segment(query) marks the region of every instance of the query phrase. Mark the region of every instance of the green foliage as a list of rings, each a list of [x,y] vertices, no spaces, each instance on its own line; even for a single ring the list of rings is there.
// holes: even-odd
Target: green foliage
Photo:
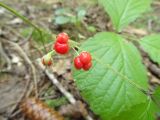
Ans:
[[[151,36],[147,36],[143,38],[143,39],[139,41],[140,43],[140,44],[144,50],[148,53],[151,58],[152,59],[154,59],[152,60],[158,63],[159,63],[160,66],[160,35],[149,35]]]
[[[42,36],[40,35],[38,31],[30,27],[26,28],[21,31],[22,36],[26,37],[25,38],[29,36],[31,33],[32,35],[32,39],[36,41],[37,42],[42,43],[44,41],[46,43],[48,43],[54,40],[52,40],[51,32],[50,31],[42,30]]]
[[[71,21],[70,17],[61,16],[57,16],[55,19],[55,24],[62,25],[70,22]]]
[[[87,30],[91,32],[96,32],[96,27],[92,26],[87,26]]]
[[[155,90],[152,96],[155,102],[159,108],[157,111],[157,116],[160,117],[160,86],[158,86]]]
[[[60,8],[56,10],[55,13],[57,15],[65,15],[67,13],[71,13],[71,9],[69,8]]]
[[[77,17],[79,21],[83,20],[86,14],[86,11],[84,7],[80,7],[76,9],[77,13]]]
[[[24,38],[25,36],[25,38],[29,36],[29,35],[33,30],[33,28],[32,27],[28,27],[24,29],[22,29],[21,33]]]
[[[104,7],[106,11],[109,15],[111,18],[113,24],[116,30],[119,31],[119,32],[131,22],[132,22],[144,12],[148,9],[150,8],[150,4],[152,0],[99,0],[100,4],[102,4]]]
[[[79,7],[75,10],[75,14],[74,11],[73,13],[71,9],[67,8],[60,8],[55,11],[56,17],[54,19],[54,23],[58,25],[62,25],[70,23],[73,24],[77,25],[78,24],[83,20],[86,14],[86,10],[85,8],[80,6],[81,7]]]
[[[158,86],[154,92],[153,96],[156,102],[159,106],[160,108],[160,86]]]
[[[49,99],[45,101],[48,105],[49,107],[53,108],[58,107],[67,103],[67,101],[65,97],[60,97],[62,98],[54,99]]]
[[[144,67],[141,62],[141,58],[139,53],[133,44],[126,41],[120,36],[114,33],[108,33],[104,32],[98,34],[91,38],[82,45],[82,49],[90,52],[95,59],[93,61],[93,66],[91,70],[87,72],[85,72],[74,70],[74,77],[77,85],[85,99],[90,105],[92,109],[96,114],[100,115],[101,119],[106,120],[145,120],[147,114],[143,114],[148,112],[150,109],[150,105],[148,108],[149,101],[146,96],[139,89],[138,91],[138,86],[146,90],[148,86],[147,81],[146,71]],[[154,120],[153,118],[149,120]]]

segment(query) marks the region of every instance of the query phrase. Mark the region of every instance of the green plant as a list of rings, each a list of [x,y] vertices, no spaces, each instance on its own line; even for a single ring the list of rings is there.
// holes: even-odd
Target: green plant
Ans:
[[[87,12],[86,7],[87,6],[81,6],[79,7],[78,7],[74,10],[73,10],[69,8],[60,8],[55,11],[55,15],[53,19],[54,24],[63,26],[64,25],[70,24],[76,27],[76,29],[82,29],[83,31],[82,26],[84,26],[87,31],[92,32],[96,32],[96,27],[92,25],[84,24],[85,23],[84,20],[85,17]],[[92,1],[93,3],[93,0]]]
[[[79,25],[84,18],[86,14],[86,9],[83,7],[78,7],[75,11],[75,12],[74,14],[70,8],[60,8],[55,11],[56,18],[55,16],[54,21],[54,23],[58,25],[61,25],[68,24],[68,23],[76,25],[76,26]]]
[[[88,102],[92,110],[103,120],[156,120],[156,115],[160,110],[159,105],[156,106],[154,98],[159,99],[157,96],[157,92],[155,92],[155,96],[151,96],[148,88],[148,84],[147,71],[145,67],[142,63],[142,59],[139,51],[133,42],[133,41],[137,43],[148,53],[152,60],[159,64],[160,64],[160,53],[159,55],[160,47],[160,36],[155,34],[153,35],[147,36],[139,40],[130,36],[126,37],[123,33],[123,28],[132,22],[144,12],[150,9],[151,0],[99,0],[99,3],[104,6],[105,9],[111,18],[115,31],[113,32],[101,32],[90,38],[80,46],[79,48],[75,42],[70,40],[70,45],[75,51],[75,46],[79,51],[77,52],[88,51],[92,56],[93,67],[87,71],[78,70],[81,68],[81,65],[77,64],[75,69],[73,66],[73,71],[74,77],[76,84],[85,100]],[[41,33],[41,30],[18,14],[16,13],[17,16],[21,18]],[[9,10],[15,14],[15,11],[12,11],[5,6],[0,2],[0,6],[2,6]]]
[[[160,43],[160,39],[159,35],[153,35],[145,37],[140,40],[131,37],[127,37],[123,35],[123,28],[133,21],[144,12],[150,8],[151,0],[99,0],[99,3],[104,6],[105,9],[111,18],[113,25],[115,29],[115,32],[104,32],[98,33],[94,36],[90,38],[85,42],[81,45],[80,51],[83,50],[89,51],[93,57],[93,67],[89,72],[85,72],[74,70],[74,75],[75,81],[77,85],[80,90],[82,95],[86,101],[90,104],[92,110],[104,120],[155,120],[155,113],[160,109],[156,107],[151,98],[148,94],[148,86],[147,82],[148,80],[147,75],[147,71],[142,63],[142,59],[139,52],[134,44],[129,40],[139,43],[143,49],[147,52],[154,61],[160,64],[160,49],[159,45]]]

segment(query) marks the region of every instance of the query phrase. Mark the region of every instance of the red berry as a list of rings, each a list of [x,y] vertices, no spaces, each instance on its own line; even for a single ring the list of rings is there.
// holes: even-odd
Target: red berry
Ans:
[[[90,69],[92,65],[92,62],[89,62],[89,63],[83,66],[83,69],[86,71]]]
[[[90,53],[86,52],[82,52],[79,57],[80,57],[80,61],[85,65],[91,62],[92,59]]]
[[[67,34],[65,33],[61,33],[59,34],[58,35],[56,41],[57,42],[63,44],[67,43],[69,38]]]
[[[74,61],[74,65],[77,70],[80,70],[83,66],[83,65],[80,60],[80,59],[79,56],[75,57]]]
[[[56,52],[60,54],[64,54],[68,53],[69,49],[69,45],[67,44],[61,44],[57,42],[54,44],[54,48]]]

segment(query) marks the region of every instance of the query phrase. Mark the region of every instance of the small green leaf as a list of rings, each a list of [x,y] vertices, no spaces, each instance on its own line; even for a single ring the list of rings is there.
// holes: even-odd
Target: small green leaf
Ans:
[[[91,32],[96,32],[96,27],[92,26],[87,26],[87,30]]]
[[[70,18],[66,16],[57,16],[55,19],[55,24],[62,25],[67,23],[70,22]]]
[[[55,15],[65,15],[67,13],[71,13],[71,12],[70,8],[60,8],[55,11]]]
[[[150,106],[148,107],[149,102],[148,101],[147,96],[142,93],[135,85],[137,85],[146,90],[148,88],[147,81],[146,71],[141,61],[141,58],[139,53],[133,44],[126,41],[120,36],[114,33],[108,33],[104,32],[98,34],[91,38],[82,45],[82,49],[91,53],[93,57],[93,66],[88,72],[84,71],[79,71],[74,69],[74,78],[77,85],[80,90],[82,95],[89,104],[92,110],[98,115],[99,115],[102,120],[148,120],[146,114],[142,114],[148,112],[148,108],[150,111]],[[129,79],[127,81],[126,77]],[[130,83],[135,83],[133,84]]]
[[[70,19],[71,17],[70,21],[71,23],[76,24],[78,22],[76,16],[71,16]]]
[[[113,24],[116,30],[120,32],[121,30],[131,22],[132,22],[144,12],[148,9],[150,8],[150,4],[152,0],[99,0],[100,4],[102,4],[104,7],[106,11],[109,15],[111,18]]]
[[[63,98],[53,99],[49,99],[44,102],[50,107],[53,108],[61,106],[68,103],[67,102],[67,101],[65,97],[61,97]]]
[[[152,60],[156,62],[160,65],[160,35],[149,35],[151,36],[147,36],[143,38],[143,39],[139,41],[140,43],[140,44],[144,50],[148,53]]]
[[[78,20],[81,20],[79,21],[83,20],[86,14],[86,10],[82,9],[80,11],[79,9],[77,16],[78,16]]]

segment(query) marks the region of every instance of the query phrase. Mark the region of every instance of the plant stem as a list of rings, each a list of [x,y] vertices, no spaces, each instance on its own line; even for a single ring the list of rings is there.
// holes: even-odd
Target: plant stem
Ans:
[[[55,51],[53,50],[48,53],[46,54],[52,55],[50,56],[54,55]]]
[[[79,54],[77,50],[73,47],[72,48],[75,52],[77,55],[78,57],[79,55]]]
[[[0,6],[11,12],[13,14],[21,19],[26,23],[36,29],[39,33],[40,34],[42,43],[45,48],[44,44],[42,32],[40,28],[36,25],[34,24],[28,19],[24,16],[20,14],[15,10],[12,8],[1,2],[0,1]]]

